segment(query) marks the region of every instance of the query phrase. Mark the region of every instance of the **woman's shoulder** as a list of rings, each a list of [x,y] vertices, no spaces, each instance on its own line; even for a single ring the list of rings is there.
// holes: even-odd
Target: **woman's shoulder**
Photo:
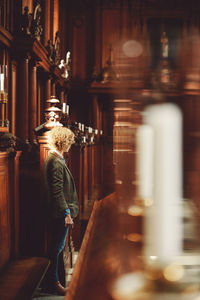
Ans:
[[[64,161],[54,153],[51,153],[51,151],[48,155],[47,160],[46,158],[45,164],[57,164],[64,165]]]

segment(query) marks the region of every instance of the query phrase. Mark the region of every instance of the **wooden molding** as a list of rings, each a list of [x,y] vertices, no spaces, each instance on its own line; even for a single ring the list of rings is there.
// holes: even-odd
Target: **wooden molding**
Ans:
[[[4,44],[5,46],[10,47],[11,45],[12,39],[13,41],[13,36],[3,27],[0,25],[0,42]]]

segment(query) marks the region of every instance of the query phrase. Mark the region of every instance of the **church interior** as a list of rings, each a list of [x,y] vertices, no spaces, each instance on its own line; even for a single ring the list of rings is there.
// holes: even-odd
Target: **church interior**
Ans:
[[[200,121],[200,31],[200,2],[196,0],[91,0],[1,0],[0,5],[0,300],[23,300],[34,299],[49,265],[47,257],[48,236],[44,219],[44,191],[43,166],[49,151],[47,140],[49,130],[56,126],[66,126],[75,133],[75,141],[65,159],[76,183],[80,209],[73,228],[69,230],[63,255],[65,263],[63,277],[68,289],[62,300],[153,300],[200,299]]]

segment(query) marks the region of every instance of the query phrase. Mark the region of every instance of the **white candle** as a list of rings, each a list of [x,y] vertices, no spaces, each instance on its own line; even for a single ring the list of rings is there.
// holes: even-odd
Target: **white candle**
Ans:
[[[66,113],[66,103],[63,103],[62,109],[63,113]]]
[[[138,183],[138,196],[142,198],[143,199],[152,198],[153,184],[153,131],[152,127],[148,125],[142,125],[138,127],[136,134],[136,146],[137,150],[136,161],[136,168]]]
[[[2,72],[0,75],[0,90],[3,91],[4,91],[4,75]]]
[[[152,105],[146,108],[144,120],[146,124],[152,126],[154,133],[154,173],[153,180],[154,184],[153,197],[153,205],[147,208],[146,211],[144,229],[144,253],[145,257],[153,256],[157,256],[157,263],[162,266],[174,260],[176,256],[180,255],[182,251],[182,211],[181,205],[182,195],[182,114],[178,107],[173,104],[166,103],[164,104]]]
[[[69,105],[67,105],[67,107],[66,112],[68,116],[69,114]]]

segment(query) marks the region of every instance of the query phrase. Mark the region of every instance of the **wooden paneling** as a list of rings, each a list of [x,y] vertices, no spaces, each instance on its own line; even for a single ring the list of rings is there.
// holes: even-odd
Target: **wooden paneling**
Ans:
[[[85,80],[86,76],[86,53],[87,49],[86,40],[87,42],[86,35],[86,20],[84,15],[79,15],[81,16],[74,16],[74,18],[72,18],[73,30],[73,35],[72,33],[73,39],[73,50],[72,54],[73,60],[72,74],[74,79],[81,81]]]
[[[0,268],[1,268],[6,264],[10,257],[11,251],[11,220],[10,205],[9,184],[8,162],[8,154],[6,153],[0,152],[0,187],[1,185],[0,194]]]
[[[102,13],[102,48],[101,52],[102,60],[102,67],[104,67],[107,65],[106,63],[109,57],[109,48],[110,44],[112,45],[113,49],[113,61],[116,62],[116,58],[118,55],[119,46],[120,40],[119,41],[120,25],[120,11],[118,10],[113,9],[112,12],[109,8],[109,10],[104,9]]]

